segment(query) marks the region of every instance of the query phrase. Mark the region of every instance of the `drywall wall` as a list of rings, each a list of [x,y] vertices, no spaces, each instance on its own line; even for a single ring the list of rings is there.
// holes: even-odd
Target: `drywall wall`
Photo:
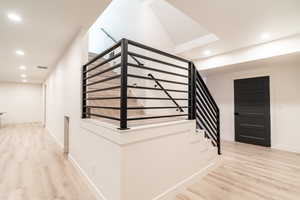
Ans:
[[[103,51],[114,44],[112,40],[105,35],[99,28],[103,28],[117,40],[125,38],[146,44],[164,50],[173,50],[175,46],[162,25],[159,20],[153,12],[151,8],[145,1],[137,0],[130,0],[130,4],[125,0],[114,0],[97,20],[94,25],[90,28],[89,33],[89,51],[95,53],[99,53]]]
[[[0,82],[0,112],[7,112],[3,115],[2,120],[3,125],[8,124],[13,124],[35,122],[42,122],[42,84],[26,84],[16,83]]]
[[[237,79],[264,76],[270,76],[271,117],[271,144],[273,148],[291,151],[300,152],[299,116],[300,114],[300,81],[299,77],[300,71],[299,62],[272,62],[271,64],[266,62],[249,62],[246,66],[232,70],[213,73],[209,73],[207,77],[207,82],[210,89],[220,108],[221,120],[221,135],[222,139],[234,141],[234,125],[234,80]]]
[[[175,46],[174,42],[172,41],[167,32],[153,11],[152,8],[147,1],[137,0],[131,0],[129,5],[127,1],[121,0],[114,0],[101,16],[98,19],[89,31],[89,51],[95,53],[100,53],[114,44],[112,40],[105,35],[100,29],[103,28],[117,40],[124,38],[139,42],[144,44],[164,51],[171,52],[174,50]],[[138,68],[129,67],[129,73],[133,74],[146,76],[151,72],[157,79],[167,79],[175,81],[187,82],[186,78],[158,73],[151,71],[136,69]],[[171,59],[137,48],[129,47],[131,51],[154,58],[180,65],[184,67],[188,67],[188,63],[181,63]],[[181,70],[145,60],[139,59],[146,66],[182,74],[187,76],[187,71]],[[161,91],[139,90],[131,89],[131,91],[135,96],[154,97],[160,97],[165,98],[167,97],[165,93]],[[146,106],[169,107],[175,105],[170,101],[139,100],[140,104]],[[149,81],[141,79],[129,78],[128,82],[132,85],[135,84],[139,86],[150,87],[154,87],[155,82],[151,80]],[[149,115],[180,114],[176,109],[170,110],[149,110],[149,109],[144,112]],[[165,88],[172,89],[186,89],[188,88],[181,85],[170,84],[163,82],[165,83],[161,83]],[[187,95],[183,93],[170,93],[175,98],[187,98]],[[178,103],[182,106],[187,106],[187,102],[182,101]],[[136,64],[130,57],[129,61]]]
[[[81,128],[81,78],[82,66],[88,61],[88,37],[85,30],[82,30],[74,40],[45,82],[44,85],[46,96],[46,128],[60,146],[63,147],[64,141],[64,116],[69,116],[70,120],[69,129],[69,154],[71,159],[86,177],[99,187],[97,188],[92,185],[94,190],[98,192],[97,194],[99,200],[104,200],[103,195],[110,199],[119,199],[117,189],[113,187],[106,187],[112,185],[118,187],[114,177],[118,175],[116,163],[119,158],[117,157],[118,149],[112,144],[108,142],[104,142],[94,134],[87,131]],[[106,169],[111,169],[112,174],[103,174],[104,170],[102,171],[98,169],[99,163]],[[99,179],[107,181],[106,185],[99,184]],[[101,161],[106,160],[106,165]],[[102,192],[102,190],[107,192]]]

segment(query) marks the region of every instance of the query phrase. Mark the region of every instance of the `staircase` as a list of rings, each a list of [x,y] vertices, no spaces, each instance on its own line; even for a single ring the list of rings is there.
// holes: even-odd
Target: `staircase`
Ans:
[[[90,118],[112,124],[121,130],[141,126],[181,120],[195,120],[197,125],[197,129],[204,133],[202,136],[218,149],[218,153],[221,154],[220,147],[220,119],[218,107],[201,76],[196,70],[194,63],[190,61],[144,45],[127,39],[123,39],[110,48],[98,55],[89,52],[89,62],[83,66],[83,87],[82,118]]]

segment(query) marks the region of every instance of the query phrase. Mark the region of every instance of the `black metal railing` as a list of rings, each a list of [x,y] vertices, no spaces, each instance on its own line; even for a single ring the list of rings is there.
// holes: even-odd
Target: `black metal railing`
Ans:
[[[186,117],[190,120],[196,120],[198,128],[206,130],[207,135],[212,141],[213,145],[217,146],[220,154],[219,110],[216,104],[194,64],[190,61],[148,46],[126,39],[122,39],[110,48],[99,54],[83,66],[82,87],[82,118],[98,117],[119,122],[119,127],[121,130],[128,129],[128,122],[132,121],[165,118],[182,117]],[[129,113],[133,110],[165,110],[167,109],[175,109],[180,113],[171,113],[166,115],[136,116],[130,116]],[[133,106],[128,103],[131,99],[136,100],[149,100],[153,101],[157,100],[162,102],[169,101],[176,105],[174,106]],[[161,96],[156,96],[128,95],[133,90],[161,92]],[[133,83],[132,79],[154,83],[145,85]],[[109,102],[117,99],[117,105],[94,103],[92,102]],[[109,114],[111,110],[115,111],[113,115]],[[143,55],[138,52],[145,52],[149,52]],[[113,52],[113,56],[108,56]],[[140,60],[144,61],[142,65]],[[154,74],[148,72],[151,70]]]
[[[189,115],[188,112],[184,112],[184,109],[188,109],[189,105],[180,105],[177,101],[189,102],[187,97],[172,97],[171,93],[189,94],[188,89],[173,89],[162,86],[162,84],[175,85],[179,85],[185,87],[189,85],[189,79],[187,75],[182,75],[185,73],[178,73],[144,65],[136,65],[130,61],[135,61],[136,57],[144,60],[162,64],[170,67],[179,69],[187,73],[189,67],[184,67],[139,54],[129,50],[129,46],[132,46],[179,61],[186,64],[188,66],[189,61],[178,57],[127,39],[123,39],[112,47],[97,56],[87,63],[83,68],[83,100],[82,104],[83,110],[82,118],[86,118],[92,116],[120,121],[120,129],[128,129],[128,121],[153,119],[162,118],[181,117]],[[128,110],[146,110],[148,109],[156,110],[165,109],[178,109],[180,114],[149,116],[128,117]],[[168,100],[173,102],[176,106],[139,106],[128,106],[128,99],[145,100]],[[141,90],[150,90],[163,92],[165,94],[169,94],[164,97],[134,96],[128,96],[128,89]],[[114,99],[118,99],[120,103],[119,107],[108,106],[90,105],[88,101],[99,100],[111,100]],[[153,87],[137,85],[133,85],[128,82],[128,79],[143,80],[151,81],[160,87]],[[95,109],[110,109],[120,111],[119,116],[112,116],[96,113],[95,114]],[[147,75],[133,73],[128,68],[138,68],[139,70],[152,71],[159,75],[159,79],[150,73],[146,73]],[[96,95],[105,91],[110,91],[112,90],[119,91],[119,95],[110,97],[100,97]],[[112,76],[92,81],[92,79],[119,68],[119,72]],[[118,80],[119,84],[114,86],[101,88],[94,88],[100,85],[114,80]],[[98,60],[102,59],[112,51],[120,51],[112,57],[104,60],[96,64],[93,64]],[[118,59],[120,63],[119,63],[99,71],[103,65]],[[160,74],[171,76],[181,77],[181,80],[172,80],[172,78],[167,79]],[[95,93],[95,95],[89,95]]]
[[[205,136],[211,139],[212,144],[218,148],[218,154],[221,154],[220,133],[220,112],[218,107],[215,101],[206,85],[198,71],[196,71],[195,78],[195,97],[196,101],[195,104],[196,118],[197,128],[201,129],[206,131]]]

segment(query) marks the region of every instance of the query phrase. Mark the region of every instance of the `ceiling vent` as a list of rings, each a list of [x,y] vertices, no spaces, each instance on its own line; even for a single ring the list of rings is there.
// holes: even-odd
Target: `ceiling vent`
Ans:
[[[45,66],[44,66],[37,66],[38,70],[39,69],[45,70],[49,68]]]

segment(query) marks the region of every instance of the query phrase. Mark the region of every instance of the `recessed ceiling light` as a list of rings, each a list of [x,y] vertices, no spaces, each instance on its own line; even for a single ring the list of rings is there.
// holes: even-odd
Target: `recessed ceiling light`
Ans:
[[[16,54],[21,56],[25,55],[24,51],[20,50],[18,50],[17,49]]]
[[[27,69],[26,66],[23,65],[18,68],[21,70],[26,70]]]
[[[26,80],[22,80],[22,82],[27,83],[25,82],[29,82]]]
[[[22,79],[23,78],[26,78],[28,76],[25,74],[21,74]]]
[[[21,22],[22,20],[21,16],[15,13],[9,13],[7,16],[9,19],[15,22]]]
[[[202,53],[206,56],[207,56],[211,55],[211,51],[210,50],[206,50]]]
[[[262,39],[265,40],[270,39],[270,34],[268,33],[263,33],[261,36]]]

